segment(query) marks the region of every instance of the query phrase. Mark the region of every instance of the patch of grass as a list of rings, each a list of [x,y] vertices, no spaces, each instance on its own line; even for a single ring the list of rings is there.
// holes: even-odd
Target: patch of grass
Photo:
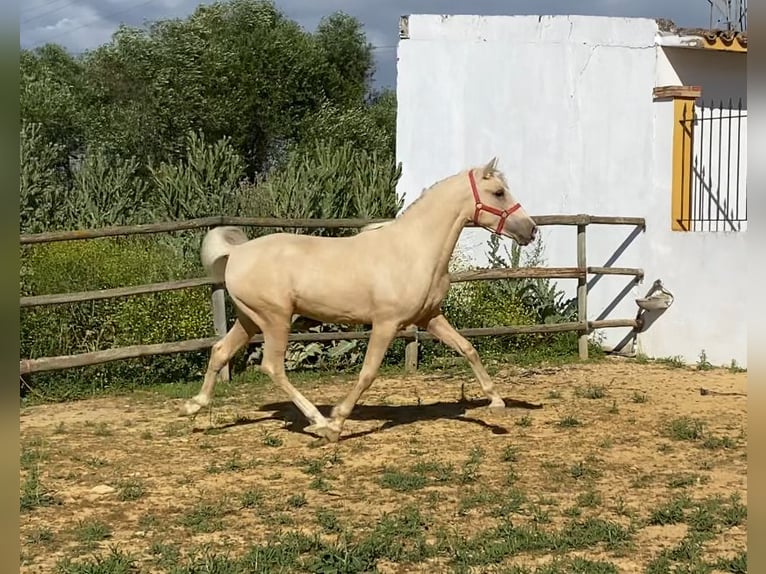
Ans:
[[[511,466],[507,471],[505,477],[505,484],[509,486],[515,485],[519,478],[518,472]]]
[[[45,457],[44,453],[39,448],[32,448],[26,445],[22,447],[20,454],[20,468],[24,470],[29,470],[33,467],[35,467],[43,461]]]
[[[325,467],[326,463],[324,459],[320,458],[321,459],[310,459],[312,460],[304,459],[301,460],[302,468],[303,472],[310,475],[317,475],[323,472]]]
[[[601,385],[596,386],[589,386],[584,389],[580,389],[579,387],[575,389],[575,396],[582,398],[595,400],[596,399],[601,399],[609,396],[605,387]]]
[[[560,399],[562,396],[560,391],[558,390],[551,390],[547,395],[548,400],[549,399]]]
[[[330,489],[330,483],[325,477],[320,475],[321,476],[315,476],[309,484],[309,488],[322,492],[328,492]]]
[[[734,574],[747,574],[747,552],[745,551],[732,557],[726,558],[720,558],[714,563],[715,568],[721,571]]]
[[[226,513],[220,504],[204,503],[200,503],[186,512],[181,518],[179,523],[193,533],[210,533],[223,529],[223,517]]]
[[[536,504],[532,504],[527,508],[527,512],[532,522],[536,524],[547,524],[551,522],[550,511],[547,510]]]
[[[111,436],[114,434],[112,430],[106,422],[100,422],[95,425],[93,432],[94,436],[107,437]]]
[[[452,564],[461,571],[466,571],[471,567],[484,567],[502,562],[506,557],[530,552],[548,553],[552,552],[563,553],[568,551],[581,550],[602,545],[608,550],[618,549],[630,543],[632,536],[631,531],[614,522],[594,518],[582,520],[572,520],[556,531],[543,530],[535,524],[515,525],[508,521],[503,521],[497,526],[480,532],[471,537],[456,535],[447,539],[443,544],[449,552]],[[477,568],[477,571],[486,571],[486,568]]]
[[[495,500],[499,497],[498,493],[481,489],[462,494],[459,499],[457,513],[460,515],[464,515],[472,509],[491,504]]]
[[[582,479],[588,479],[597,478],[600,473],[585,461],[578,461],[570,466],[569,473],[571,477],[577,480]]]
[[[112,534],[111,529],[107,524],[95,519],[88,520],[79,520],[75,529],[75,534],[79,542],[87,545],[91,545],[111,537]]]
[[[501,570],[502,574],[619,574],[618,567],[609,562],[597,560],[592,560],[580,557],[570,558],[569,557],[561,558],[556,557],[550,562],[533,569],[529,567],[516,565],[506,570]]]
[[[20,512],[28,512],[36,508],[58,504],[58,500],[54,497],[48,489],[42,485],[39,476],[39,470],[37,466],[34,466],[27,471],[25,479],[21,486],[20,501]]]
[[[608,437],[607,437],[603,439],[602,439],[599,444],[599,448],[605,449],[609,449],[613,447],[614,446],[614,442],[612,438]]]
[[[295,524],[295,520],[292,515],[286,512],[276,512],[278,513],[268,515],[268,523],[278,526],[292,526]]]
[[[667,484],[669,488],[685,488],[700,484],[704,481],[707,482],[706,478],[696,474],[680,473],[669,476]]]
[[[478,469],[484,455],[484,451],[479,447],[473,447],[468,458],[463,464],[459,478],[459,482],[462,484],[466,484],[474,482],[478,479],[479,475]]]
[[[579,518],[582,514],[582,509],[577,506],[572,506],[565,509],[563,513],[565,517],[566,516],[570,518]]]
[[[527,497],[525,493],[517,488],[513,487],[500,497],[501,502],[491,513],[492,516],[497,517],[507,517],[513,514],[521,512],[527,501]]]
[[[58,562],[55,570],[57,574],[134,574],[140,572],[135,560],[128,554],[113,548],[107,556],[97,556],[80,561],[74,561],[70,558],[66,558]]]
[[[452,465],[434,461],[422,461],[414,465],[407,471],[385,467],[378,481],[381,486],[400,492],[404,492],[422,489],[429,484],[450,482],[454,475],[454,470]],[[474,459],[470,457],[466,463],[471,463]],[[470,479],[470,475],[465,475],[464,478]]]
[[[704,435],[704,422],[698,419],[686,416],[673,419],[666,424],[664,430],[663,434],[675,440],[682,441],[694,441],[702,439]]]
[[[61,422],[57,423],[53,430],[53,434],[64,434],[67,432],[66,430],[64,421],[59,421]]]
[[[411,468],[412,472],[431,478],[433,482],[442,483],[449,482],[453,477],[453,466],[450,464],[433,461],[424,461],[415,464]]]
[[[670,356],[670,357],[657,358],[655,362],[671,368],[685,368],[686,364],[682,356]]]
[[[740,366],[738,364],[736,360],[732,359],[729,366],[727,368],[728,371],[733,374],[747,372],[747,369]]]
[[[504,462],[518,462],[518,449],[513,445],[506,445],[503,450],[501,454],[501,460]]]
[[[109,460],[102,458],[93,456],[88,458],[85,462],[86,465],[92,468],[102,468],[109,465]]]
[[[279,447],[283,445],[283,440],[279,437],[272,435],[268,434],[262,439],[262,444],[269,447]]]
[[[640,392],[636,391],[632,394],[631,398],[632,402],[639,404],[646,403],[647,403],[649,399],[648,395],[644,392]]]
[[[696,366],[697,370],[702,371],[706,371],[711,370],[715,367],[708,361],[705,350],[704,349],[700,352]]]
[[[528,414],[524,414],[523,416],[516,420],[514,424],[517,426],[524,427],[530,427],[532,424],[532,419],[530,415]]]
[[[247,490],[241,494],[240,499],[240,504],[241,508],[251,509],[262,506],[264,497],[262,492],[257,490]]]
[[[122,501],[134,501],[143,497],[145,493],[145,488],[142,482],[136,479],[130,479],[122,482],[118,485],[118,491],[117,498]]]
[[[736,448],[737,445],[734,439],[728,436],[722,436],[706,435],[701,444],[702,447],[710,450],[729,449]]]
[[[684,512],[691,504],[689,497],[684,495],[673,499],[663,504],[651,512],[648,521],[649,525],[664,525],[681,523],[684,519]]]
[[[572,428],[577,427],[582,425],[582,422],[573,415],[568,415],[564,417],[557,423],[559,427],[566,428]]]
[[[307,504],[307,499],[304,494],[300,493],[300,494],[291,495],[287,500],[287,506],[291,508],[301,508]]]
[[[317,510],[315,514],[318,525],[327,533],[340,533],[343,529],[337,514],[333,510],[321,508]]]
[[[49,527],[45,526],[41,526],[32,532],[27,536],[27,539],[30,544],[41,545],[47,545],[51,544],[54,540],[54,536],[53,532]]]
[[[577,505],[585,507],[594,508],[600,506],[602,503],[602,498],[599,492],[595,490],[589,490],[577,496]]]
[[[155,514],[147,513],[140,516],[138,521],[138,525],[141,530],[147,531],[155,529],[160,523],[159,519]]]
[[[251,468],[249,464],[242,462],[238,452],[233,452],[229,458],[220,465],[215,462],[211,462],[207,468],[207,473],[215,474],[225,472],[239,472]]]
[[[710,450],[729,449],[733,449],[737,447],[737,442],[729,436],[717,436],[706,432],[706,426],[704,421],[692,417],[684,416],[672,420],[666,423],[661,431],[664,436],[667,436],[677,441],[684,441],[697,442],[702,448]]]
[[[168,438],[172,438],[182,436],[186,430],[187,427],[185,423],[181,422],[168,423],[170,424],[165,425],[163,432],[164,436]],[[205,434],[215,434],[217,431],[220,432],[220,429],[211,428],[204,430]]]
[[[695,506],[686,518],[686,522],[690,530],[699,533],[712,533],[715,529],[717,522],[716,514],[718,509],[705,504]]]
[[[155,561],[158,566],[164,569],[172,571],[175,566],[179,564],[181,555],[179,546],[176,544],[170,544],[157,541],[150,546],[149,551],[150,554],[155,557]]]
[[[732,494],[729,499],[729,503],[722,508],[720,512],[720,519],[723,526],[727,528],[740,525],[746,520],[748,512],[747,507],[743,504],[741,502],[739,494]]]

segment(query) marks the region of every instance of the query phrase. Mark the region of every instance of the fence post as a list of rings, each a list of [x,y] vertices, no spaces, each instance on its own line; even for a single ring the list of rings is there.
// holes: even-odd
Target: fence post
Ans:
[[[585,323],[586,327],[580,334],[578,342],[578,349],[580,359],[584,360],[588,358],[588,340],[587,317],[587,269],[586,246],[586,233],[587,225],[580,222],[577,226],[577,267],[586,273],[578,278],[577,296],[578,310],[578,322]]]
[[[228,332],[225,301],[225,289],[223,284],[213,284],[211,291],[211,299],[214,328],[215,332],[218,337],[224,336]],[[230,381],[229,363],[227,362],[219,373],[220,380],[225,381]]]
[[[416,372],[418,368],[418,360],[419,344],[417,336],[418,330],[416,326],[412,329],[415,334],[414,339],[406,344],[405,351],[405,373],[409,373]]]

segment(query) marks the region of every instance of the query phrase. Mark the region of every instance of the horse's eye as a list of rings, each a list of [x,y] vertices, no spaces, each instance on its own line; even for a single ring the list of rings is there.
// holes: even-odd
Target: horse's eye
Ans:
[[[502,197],[504,193],[504,189],[500,189],[493,192],[493,194],[497,197]]]

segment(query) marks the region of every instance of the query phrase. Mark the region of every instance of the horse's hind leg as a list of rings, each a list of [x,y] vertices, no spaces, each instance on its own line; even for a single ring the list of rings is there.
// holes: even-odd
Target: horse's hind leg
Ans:
[[[257,326],[246,316],[239,313],[239,317],[227,334],[212,346],[210,358],[202,387],[199,393],[185,402],[180,411],[180,416],[187,416],[195,414],[210,404],[217,376],[226,363],[247,343],[258,330]]]
[[[484,393],[490,400],[490,408],[495,409],[505,408],[505,403],[497,391],[481,360],[474,346],[453,327],[443,315],[438,315],[430,320],[424,327],[433,335],[467,359]]]

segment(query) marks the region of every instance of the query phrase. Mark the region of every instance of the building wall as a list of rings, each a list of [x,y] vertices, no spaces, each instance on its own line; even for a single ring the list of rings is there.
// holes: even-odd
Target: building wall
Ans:
[[[744,66],[713,72],[715,83],[707,79],[705,68],[719,69],[697,55],[667,55],[655,45],[656,23],[649,19],[579,17],[411,15],[408,22],[409,38],[400,41],[398,52],[397,156],[404,169],[398,188],[407,206],[435,181],[471,165],[479,165],[496,155],[514,193],[530,214],[587,214],[646,217],[648,229],[643,234],[630,227],[590,226],[588,230],[588,263],[597,266],[643,267],[645,283],[635,286],[628,277],[606,276],[590,280],[588,318],[633,318],[638,311],[634,299],[643,295],[656,278],[675,295],[675,304],[640,337],[639,349],[652,356],[680,355],[694,363],[703,348],[711,362],[746,364],[745,298],[736,276],[745,264],[744,235],[670,232],[670,210],[672,102],[652,101],[653,86],[689,82],[721,90],[735,82],[744,87]],[[544,227],[542,233],[547,266],[574,266],[576,262],[575,227]],[[467,229],[458,247],[478,264],[484,264],[488,231]],[[603,332],[607,346],[615,344],[629,334],[629,329],[608,329]],[[560,280],[559,286],[574,295],[575,280]],[[729,54],[710,54],[715,59]]]

